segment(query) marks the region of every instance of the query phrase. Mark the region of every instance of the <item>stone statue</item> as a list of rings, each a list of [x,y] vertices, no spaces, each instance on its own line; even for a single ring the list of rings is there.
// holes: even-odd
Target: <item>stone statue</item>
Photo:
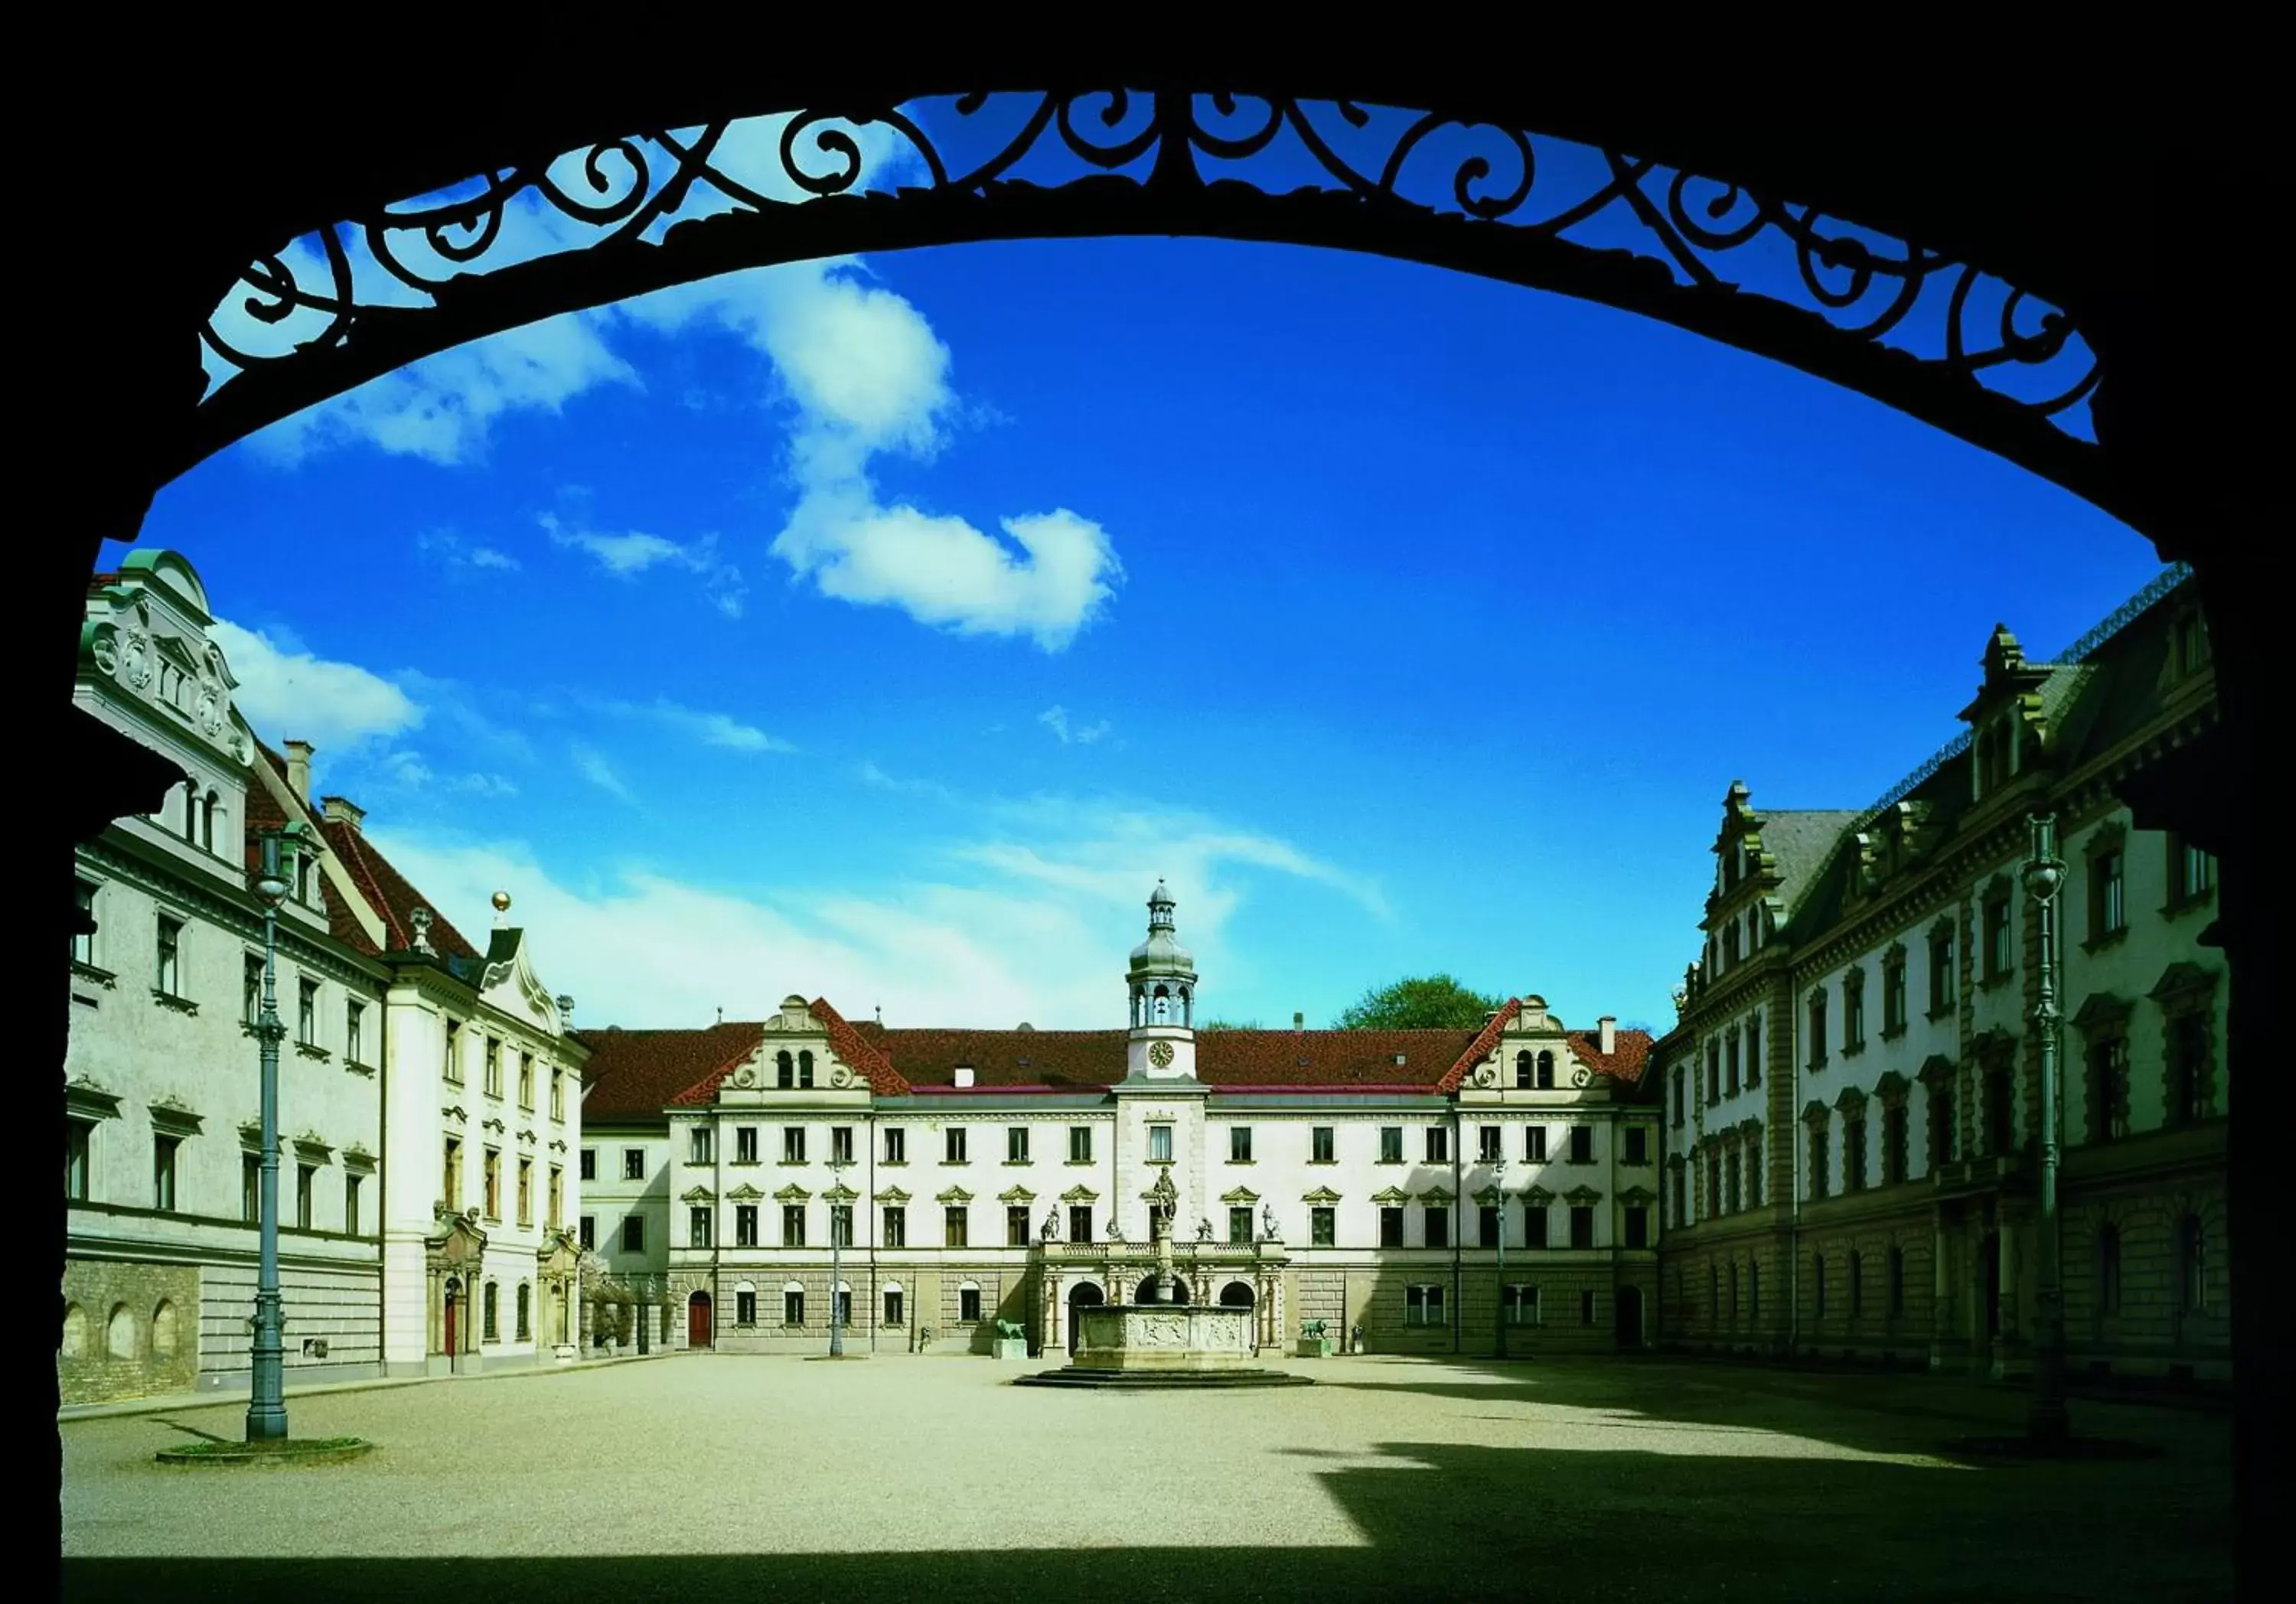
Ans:
[[[1213,1226],[1208,1218],[1200,1218],[1196,1234],[1197,1240],[1200,1243],[1209,1243],[1213,1240],[1214,1233]]]
[[[1000,1339],[1008,1340],[1019,1339],[1025,1337],[1025,1330],[1021,1324],[1016,1322],[1000,1318],[995,1323],[996,1335]]]
[[[1053,1242],[1058,1235],[1058,1225],[1057,1208],[1049,1209],[1041,1232],[1041,1240],[1047,1243]]]
[[[1320,1319],[1305,1322],[1301,1329],[1301,1339],[1312,1341],[1324,1339],[1326,1332],[1326,1322]]]
[[[1262,1224],[1263,1240],[1273,1241],[1281,1240],[1275,1216],[1271,1204],[1263,1204]]]
[[[1169,1169],[1160,1171],[1157,1181],[1151,1189],[1151,1199],[1153,1204],[1168,1215],[1177,1209],[1177,1193]]]
[[[1111,1242],[1119,1243],[1125,1240],[1119,1218],[1112,1211],[1106,1224],[1107,1238]]]

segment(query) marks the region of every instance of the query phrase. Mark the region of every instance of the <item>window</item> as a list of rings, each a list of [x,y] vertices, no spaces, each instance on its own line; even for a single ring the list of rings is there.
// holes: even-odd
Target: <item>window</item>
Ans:
[[[445,1038],[442,1063],[442,1076],[447,1082],[460,1086],[463,1079],[461,1060],[461,1022],[449,1018],[445,1022]]]
[[[1592,1249],[1595,1246],[1595,1210],[1591,1205],[1571,1205],[1570,1215],[1570,1246],[1575,1249]]]
[[[1760,1317],[1760,1265],[1758,1260],[1748,1265],[1749,1310],[1751,1317],[1758,1322]]]
[[[1570,1130],[1570,1162],[1576,1165],[1591,1164],[1594,1160],[1593,1144],[1594,1132],[1590,1125],[1572,1125]]]
[[[260,954],[247,954],[243,965],[242,1003],[242,1022],[250,1027],[258,1026],[261,1017],[261,1002],[266,964]]]
[[[554,1120],[564,1120],[564,1105],[563,1095],[564,1076],[562,1067],[553,1066],[550,1072],[550,1117]]]
[[[782,1210],[782,1246],[789,1248],[800,1248],[806,1246],[806,1207],[800,1203],[785,1203]]]
[[[260,1219],[261,1159],[258,1154],[246,1151],[242,1156],[242,1222],[250,1224],[258,1223]]]
[[[1148,1126],[1148,1158],[1150,1163],[1170,1163],[1173,1159],[1173,1130],[1171,1125],[1158,1124]]]
[[[1852,970],[1845,974],[1841,982],[1842,994],[1842,1050],[1846,1055],[1863,1048],[1865,1034],[1864,997],[1864,975],[1861,970]]]
[[[1335,1129],[1332,1126],[1325,1125],[1311,1127],[1311,1163],[1330,1164],[1335,1162]]]
[[[1431,1164],[1447,1163],[1449,1159],[1448,1129],[1442,1126],[1430,1126],[1425,1133],[1425,1150],[1426,1161]]]
[[[689,1213],[689,1246],[697,1248],[708,1248],[713,1247],[714,1211],[709,1205],[695,1205],[691,1207]]]
[[[810,1050],[801,1050],[798,1055],[798,1089],[811,1089],[814,1085],[814,1057]]]
[[[94,963],[94,942],[95,937],[94,909],[98,887],[86,880],[78,880],[76,884],[76,906],[81,928],[74,929],[70,937],[71,960],[74,963],[92,967]]]
[[[1826,994],[1822,989],[1813,988],[1808,998],[1808,1068],[1815,1070],[1822,1068],[1826,1061]]]
[[[904,1322],[904,1292],[898,1286],[884,1289],[882,1296],[883,1306],[883,1324],[890,1328],[900,1328]]]
[[[2173,833],[2169,836],[2169,910],[2181,911],[2206,900],[2211,895],[2217,875],[2213,855],[2185,840],[2182,836]]]
[[[1250,1126],[1230,1126],[1230,1162],[1246,1164],[1251,1163],[1252,1136]]]
[[[1227,1239],[1230,1244],[1250,1244],[1253,1240],[1253,1223],[1251,1209],[1248,1207],[1233,1206],[1228,1209]]]
[[[790,1326],[802,1326],[805,1322],[805,1297],[802,1288],[792,1284],[785,1287],[783,1292],[784,1307],[783,1324]]]
[[[489,1148],[484,1151],[483,1164],[484,1212],[488,1220],[499,1219],[501,1214],[500,1195],[501,1166],[499,1150]]]
[[[1399,1248],[1404,1246],[1404,1209],[1398,1206],[1382,1206],[1379,1211],[1380,1246],[1383,1248]]]
[[[1479,1128],[1479,1161],[1487,1164],[1503,1161],[1503,1132],[1501,1127],[1495,1125],[1483,1125]]]
[[[532,1181],[533,1160],[522,1157],[518,1159],[517,1183],[518,1223],[521,1226],[530,1226],[532,1223]]]
[[[496,1038],[490,1035],[485,1038],[483,1059],[484,1068],[483,1084],[484,1095],[499,1099],[503,1093],[501,1062],[501,1042]]]
[[[1750,1090],[1761,1084],[1761,1017],[1758,1014],[1747,1019],[1743,1027],[1745,1044],[1745,1084]]]
[[[1677,1160],[1669,1172],[1672,1218],[1677,1226],[1689,1225],[1686,1179],[1684,1168]]]
[[[903,1127],[890,1126],[884,1129],[884,1161],[890,1165],[906,1164],[906,1132]]]
[[[1902,1184],[1909,1176],[1909,1158],[1908,1116],[1904,1104],[1898,1103],[1886,1108],[1883,1114],[1883,1181],[1885,1184]]]
[[[307,1231],[312,1229],[316,1187],[316,1166],[309,1164],[299,1164],[297,1167],[296,1204],[296,1228]]]
[[[1068,1159],[1070,1164],[1089,1164],[1093,1157],[1093,1128],[1088,1125],[1077,1125],[1070,1127],[1068,1133]]]
[[[1984,955],[1984,980],[1989,984],[2006,977],[2013,969],[2012,908],[2008,892],[2004,888],[1989,896],[1983,907]]]
[[[1444,1325],[1444,1289],[1439,1285],[1414,1286],[1406,1288],[1406,1322],[1407,1326],[1433,1327]]]
[[[981,1294],[979,1286],[967,1282],[959,1288],[959,1323],[978,1323],[981,1318]]]
[[[578,1238],[580,1247],[586,1251],[595,1251],[596,1240],[596,1223],[594,1215],[586,1215],[580,1217],[578,1225]]]
[[[1480,1246],[1495,1248],[1502,1245],[1499,1239],[1504,1214],[1498,1207],[1483,1204],[1477,1208],[1477,1241]]]
[[[1028,1207],[1024,1205],[1008,1205],[1006,1210],[1006,1246],[1026,1248],[1029,1243],[1030,1223]]]
[[[697,1125],[689,1131],[689,1164],[705,1166],[712,1162],[712,1133],[708,1125]]]
[[[1529,1248],[1544,1249],[1549,1246],[1549,1206],[1544,1203],[1527,1201],[1524,1207],[1525,1245]]]
[[[2120,1312],[2121,1292],[2121,1263],[2120,1237],[2117,1225],[2107,1223],[2099,1228],[2096,1238],[2096,1255],[2097,1313],[2106,1316],[2116,1315]]]
[[[2117,848],[2096,853],[2089,862],[2088,941],[2101,942],[2125,932],[2127,927],[2122,852]]]
[[[1865,1191],[1867,1182],[1867,1158],[1866,1123],[1863,1116],[1844,1118],[1844,1188],[1849,1191]]]
[[[1642,1166],[1649,1165],[1649,1128],[1641,1125],[1632,1125],[1626,1127],[1624,1133],[1625,1150],[1623,1162],[1629,1166]]]
[[[521,1051],[518,1087],[518,1104],[523,1109],[531,1109],[534,1106],[534,1068],[532,1053]]]
[[[1537,1090],[1554,1090],[1555,1060],[1553,1052],[1544,1050],[1538,1052],[1537,1062]]]
[[[1829,1159],[1829,1133],[1825,1123],[1817,1120],[1811,1125],[1808,1133],[1808,1183],[1810,1198],[1822,1200],[1830,1194]]]
[[[1029,1132],[1026,1126],[1014,1125],[1007,1129],[1007,1162],[1013,1164],[1025,1164],[1029,1161]]]
[[[1580,1314],[1582,1326],[1592,1326],[1595,1324],[1596,1306],[1596,1294],[1592,1290],[1585,1290],[1580,1293]]]
[[[1625,1209],[1625,1246],[1630,1249],[1647,1248],[1650,1245],[1649,1221],[1649,1209],[1645,1205],[1631,1205]]]
[[[968,1213],[966,1206],[960,1204],[944,1206],[944,1244],[948,1247],[966,1247],[969,1242]]]
[[[1529,1125],[1525,1131],[1525,1160],[1531,1163],[1544,1163],[1548,1155],[1547,1139],[1548,1133],[1546,1125]]]
[[[1725,1095],[1734,1096],[1740,1092],[1741,1060],[1741,1040],[1734,1029],[1725,1037]]]
[[[1312,1206],[1310,1213],[1311,1234],[1311,1245],[1316,1247],[1331,1247],[1336,1244],[1336,1209],[1330,1206]]]
[[[1447,1206],[1432,1205],[1424,1207],[1423,1212],[1424,1244],[1431,1248],[1449,1246],[1449,1212]]]
[[[2169,1025],[2169,1119],[2174,1124],[2190,1124],[2207,1117],[2210,1111],[2210,1022],[2206,1011],[2194,1011],[2174,1015]]]
[[[1954,936],[1950,926],[1941,925],[1931,933],[1928,944],[1928,1011],[1932,1018],[1947,1012],[1955,1004],[1956,978],[1954,959]]]
[[[854,1149],[853,1128],[849,1126],[833,1126],[830,1132],[830,1163],[833,1166],[851,1165],[854,1161]],[[1025,1132],[1021,1132],[1021,1158],[1026,1158],[1026,1145]]]
[[[947,1128],[945,1132],[945,1162],[953,1165],[966,1164],[966,1131],[963,1126]]]
[[[595,1149],[586,1147],[579,1150],[578,1173],[579,1180],[586,1182],[594,1182],[596,1178],[596,1155]]]
[[[90,1198],[91,1152],[94,1125],[91,1121],[77,1118],[68,1120],[66,1151],[66,1192],[69,1199],[84,1201]]]
[[[2205,1256],[2206,1243],[2203,1222],[2197,1215],[2187,1215],[2180,1222],[2177,1235],[2177,1268],[2179,1275],[2179,1309],[2183,1313],[2198,1313],[2206,1311],[2208,1302]]]
[[[364,1176],[355,1172],[348,1172],[344,1181],[345,1202],[345,1232],[354,1236],[360,1234],[361,1222],[360,1196]]]
[[[1812,1275],[1814,1292],[1815,1313],[1822,1321],[1827,1313],[1826,1260],[1823,1255],[1814,1256]]]
[[[2091,1043],[2087,1054],[2088,1136],[2092,1142],[2102,1142],[2126,1138],[2128,1133],[2127,1112],[2128,1060],[2126,1041],[2116,1034]]]
[[[806,1131],[804,1127],[783,1127],[783,1164],[803,1164],[806,1160]]]
[[[1737,1213],[1741,1207],[1741,1154],[1734,1146],[1725,1153],[1723,1165],[1724,1193],[1722,1212]]]
[[[787,1050],[776,1053],[776,1089],[793,1089],[795,1084],[793,1056]]]
[[[2006,1154],[2014,1146],[2014,1076],[2011,1068],[2002,1063],[1988,1068],[1985,1077],[1988,1150],[1995,1154]]]
[[[1891,1247],[1889,1251],[1886,1262],[1886,1314],[1892,1319],[1904,1315],[1905,1295],[1904,1253],[1902,1248]]]
[[[758,1210],[756,1205],[736,1205],[736,1247],[753,1248],[759,1246],[758,1220]]]
[[[1718,1103],[1722,1096],[1720,1048],[1718,1039],[1710,1037],[1706,1048],[1707,1085],[1706,1101],[1710,1107]]]
[[[459,1214],[463,1207],[463,1178],[461,1167],[462,1143],[456,1137],[445,1137],[442,1169],[442,1190],[449,1210]]]
[[[757,1319],[757,1295],[753,1286],[749,1281],[738,1284],[735,1290],[735,1322],[738,1327],[750,1327],[755,1325]]]
[[[352,1064],[364,1064],[364,1021],[365,1003],[355,1000],[348,1000],[346,1005],[346,1061]],[[561,1114],[555,1097],[555,1076],[554,1073],[554,1117]]]
[[[499,1287],[497,1282],[487,1281],[483,1289],[482,1341],[491,1342],[499,1341]]]
[[[884,1207],[882,1216],[883,1243],[887,1248],[906,1248],[906,1207],[898,1205],[889,1205]]]
[[[1502,1307],[1505,1322],[1511,1325],[1536,1325],[1539,1323],[1539,1289],[1535,1286],[1522,1285],[1509,1285],[1502,1288]]]
[[[1403,1128],[1398,1126],[1382,1126],[1380,1130],[1380,1162],[1385,1164],[1398,1164],[1403,1162]]]
[[[1517,1089],[1531,1089],[1534,1085],[1533,1055],[1529,1050],[1523,1050],[1516,1053],[1514,1084]]]
[[[645,1242],[644,1221],[643,1215],[630,1215],[623,1218],[620,1235],[621,1249],[626,1254],[644,1253]]]
[[[158,1133],[153,1138],[153,1207],[160,1211],[173,1211],[176,1204],[176,1171],[181,1139],[172,1134]]]
[[[1901,950],[1892,954],[1883,966],[1883,1006],[1882,1034],[1886,1038],[1902,1034],[1907,1027],[1908,1002],[1906,959]]]
[[[830,1207],[830,1230],[832,1244],[840,1248],[850,1248],[853,1244],[853,1216],[851,1206],[846,1203],[832,1203]]]
[[[1089,1205],[1070,1205],[1068,1212],[1068,1240],[1073,1244],[1089,1244],[1093,1240],[1093,1210]]]
[[[1949,1088],[1940,1084],[1932,1085],[1928,1093],[1930,1159],[1932,1171],[1939,1166],[1954,1160],[1957,1153],[1957,1130],[1955,1117],[1953,1094]]]
[[[1862,1270],[1862,1253],[1853,1250],[1849,1254],[1848,1274],[1850,1314],[1854,1318],[1863,1313]]]
[[[157,919],[157,957],[153,986],[161,994],[170,997],[180,997],[180,947],[183,926],[181,921],[163,914]]]
[[[735,1160],[736,1164],[753,1164],[758,1161],[758,1129],[754,1126],[743,1125],[735,1128],[736,1145]]]

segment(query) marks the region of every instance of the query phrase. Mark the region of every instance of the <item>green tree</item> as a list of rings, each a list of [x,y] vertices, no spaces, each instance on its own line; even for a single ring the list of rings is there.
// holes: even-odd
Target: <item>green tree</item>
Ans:
[[[1431,976],[1405,978],[1368,991],[1340,1015],[1339,1027],[1351,1029],[1479,1029],[1489,1013],[1501,1006],[1505,999],[1472,991],[1447,972]]]
[[[1242,1030],[1258,1030],[1263,1027],[1257,1019],[1246,1020],[1234,1020],[1219,1019],[1206,1021],[1195,1027],[1199,1032]]]

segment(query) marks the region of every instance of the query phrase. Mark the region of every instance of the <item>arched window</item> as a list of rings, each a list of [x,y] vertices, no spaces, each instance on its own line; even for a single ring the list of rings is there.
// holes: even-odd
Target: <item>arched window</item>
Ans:
[[[798,1064],[799,1073],[798,1083],[800,1089],[811,1089],[814,1084],[814,1056],[808,1049],[800,1052]]]
[[[531,1337],[530,1315],[531,1312],[531,1283],[522,1282],[517,1288],[515,1307],[515,1326],[516,1338],[521,1341],[529,1340]]]
[[[1515,1060],[1515,1084],[1518,1089],[1530,1089],[1534,1084],[1533,1055],[1529,1050],[1518,1052]]]
[[[2196,1214],[2187,1214],[2180,1223],[2177,1238],[2181,1312],[2188,1313],[2201,1313],[2207,1307],[2207,1290],[2205,1253],[2205,1232],[2202,1219]]]
[[[2101,1315],[2116,1315],[2120,1313],[2121,1288],[2121,1263],[2120,1237],[2117,1225],[2109,1223],[2100,1227],[2096,1240],[2097,1312]]]
[[[1540,1051],[1537,1060],[1537,1085],[1538,1089],[1553,1089],[1554,1083],[1554,1058],[1552,1051]]]
[[[152,1319],[152,1349],[154,1358],[171,1358],[176,1352],[178,1337],[176,1308],[171,1301],[163,1299],[157,1305]]]
[[[785,1282],[783,1289],[783,1324],[793,1327],[805,1324],[805,1292],[801,1282],[792,1280]]]
[[[1170,1007],[1170,996],[1166,987],[1159,985],[1152,993],[1152,1023],[1158,1025],[1169,1023]]]
[[[491,1342],[498,1340],[499,1289],[497,1281],[488,1281],[484,1284],[482,1298],[482,1340]]]
[[[203,798],[200,810],[200,834],[199,844],[202,848],[212,852],[214,848],[215,816],[219,799],[217,792],[210,790]]]
[[[132,1314],[124,1304],[118,1304],[111,1309],[107,1323],[107,1351],[112,1358],[133,1359],[137,1356],[136,1336]]]
[[[65,1360],[79,1360],[86,1355],[89,1330],[87,1316],[83,1309],[76,1304],[68,1304],[64,1313],[59,1355]]]
[[[776,1053],[776,1086],[781,1089],[791,1089],[794,1085],[794,1070],[792,1055],[785,1050]]]
[[[1737,920],[1734,916],[1726,927],[1722,937],[1722,970],[1726,973],[1736,966],[1740,954],[1740,930]]]

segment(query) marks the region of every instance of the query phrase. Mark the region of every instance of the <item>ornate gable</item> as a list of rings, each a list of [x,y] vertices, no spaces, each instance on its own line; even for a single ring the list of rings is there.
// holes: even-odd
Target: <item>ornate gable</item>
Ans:
[[[1320,1186],[1315,1190],[1303,1195],[1302,1201],[1310,1205],[1325,1207],[1335,1206],[1342,1200],[1341,1195],[1327,1186]]]
[[[1371,1200],[1375,1204],[1387,1207],[1399,1207],[1410,1202],[1410,1195],[1397,1187],[1391,1185],[1373,1195]]]
[[[1220,1201],[1232,1206],[1246,1206],[1256,1204],[1259,1199],[1259,1195],[1245,1187],[1238,1186],[1223,1194]]]
[[[1023,1185],[1016,1184],[998,1195],[998,1200],[1009,1206],[1019,1204],[1032,1204],[1037,1194]]]

